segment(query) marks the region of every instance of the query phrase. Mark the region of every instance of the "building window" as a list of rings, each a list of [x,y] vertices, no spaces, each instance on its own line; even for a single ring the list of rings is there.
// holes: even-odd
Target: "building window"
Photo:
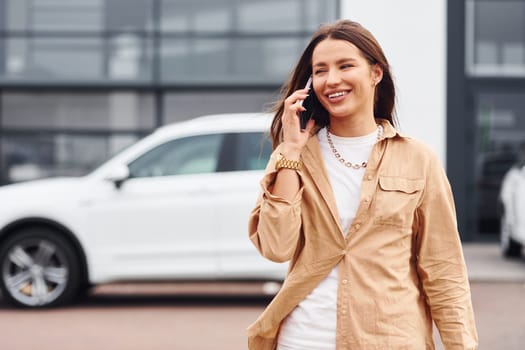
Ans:
[[[70,93],[64,92],[42,93],[7,92],[0,95],[2,120],[0,126],[3,130],[27,130],[36,129],[59,130],[94,130],[98,131],[115,130],[134,130],[149,131],[155,127],[154,110],[154,101],[151,93],[141,93],[122,91],[116,91],[107,93]]]
[[[149,132],[156,126],[154,114],[154,102],[152,93],[140,93],[125,91],[114,91],[107,93],[100,92],[90,93],[48,92],[44,93],[28,92],[6,92],[0,95],[0,108],[2,137],[0,141],[0,178],[5,182],[14,182],[59,175],[80,175],[85,174],[110,156],[135,141],[141,136]]]
[[[169,84],[199,85],[222,84],[233,85],[280,84],[287,76],[312,34],[320,24],[336,19],[336,1],[286,0],[218,0],[213,2],[198,0],[162,0],[161,23],[161,72],[162,82]]]
[[[48,83],[58,83],[79,82],[86,84],[110,82],[139,82],[150,83],[152,78],[152,40],[145,38],[141,38],[134,34],[121,33],[105,38],[65,37],[61,38],[51,37],[13,37],[0,39],[0,54],[3,58],[4,66],[0,68],[0,79],[6,81]]]
[[[5,182],[9,183],[55,176],[74,176],[85,175],[111,156],[138,140],[140,136],[132,134],[112,134],[108,133],[92,134],[77,134],[58,132],[50,133],[37,133],[33,135],[22,133],[9,133],[0,139],[0,160],[3,165],[0,174]]]
[[[166,94],[164,101],[165,119],[165,123],[170,123],[193,118],[198,116],[214,114],[227,113],[260,112],[270,111],[273,107],[274,103],[277,99],[277,95],[275,92],[255,91],[224,91],[220,92],[202,91],[196,91],[192,92],[175,92]],[[201,102],[206,101],[206,103]]]
[[[0,0],[0,82],[55,84],[126,84],[183,86],[280,84],[286,77],[311,35],[319,25],[336,18],[337,1],[301,0],[218,0],[214,1],[190,0]]]
[[[477,158],[475,172],[476,195],[478,225],[478,232],[491,234],[498,233],[500,229],[499,222],[498,198],[502,179],[506,173],[519,158],[525,149],[525,94],[517,92],[501,93],[491,93],[487,92],[476,94],[476,125],[477,129],[476,150]]]
[[[240,112],[262,112],[271,108],[279,93],[278,88],[286,79],[313,32],[322,24],[338,18],[339,0],[38,0],[0,0],[0,184],[49,176],[83,174],[115,152],[160,125],[208,114]]]
[[[153,2],[158,0],[35,0],[0,0],[0,7],[2,11],[2,21],[0,21],[0,29],[8,31],[30,31],[34,32],[49,31],[67,33],[80,31],[98,33],[105,31],[130,31],[151,30],[153,26]]]
[[[525,76],[525,1],[521,0],[466,0],[466,71],[468,75],[476,77],[488,77]]]
[[[320,24],[336,19],[337,5],[338,1],[302,0],[206,0],[161,0],[161,29],[163,33],[283,33],[314,32]]]
[[[152,9],[153,0],[41,0],[37,1],[21,0],[0,0],[0,81],[49,84],[79,82],[86,84],[110,82],[137,83],[151,83],[152,75],[153,41],[151,34],[153,26]]]
[[[306,40],[299,38],[262,38],[258,37],[249,39],[222,39],[163,39],[162,56],[162,71],[161,78],[163,82],[168,83],[203,86],[220,84],[229,85],[240,85],[275,84],[284,81],[306,44]]]

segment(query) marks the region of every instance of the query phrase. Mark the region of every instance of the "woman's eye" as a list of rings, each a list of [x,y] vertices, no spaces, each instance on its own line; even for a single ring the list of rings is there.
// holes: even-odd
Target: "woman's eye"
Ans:
[[[346,69],[351,68],[354,66],[351,64],[345,64],[341,66],[341,69]]]
[[[318,75],[323,73],[327,71],[326,70],[320,69],[318,70],[316,70],[314,71],[314,75]]]

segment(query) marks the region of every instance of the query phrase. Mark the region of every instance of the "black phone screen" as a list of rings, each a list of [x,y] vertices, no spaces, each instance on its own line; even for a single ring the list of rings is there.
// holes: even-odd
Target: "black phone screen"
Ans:
[[[301,128],[303,131],[306,127],[307,122],[312,118],[314,117],[314,109],[316,98],[315,94],[314,94],[313,90],[310,90],[309,95],[303,102],[303,106],[306,110],[300,113],[300,120]]]

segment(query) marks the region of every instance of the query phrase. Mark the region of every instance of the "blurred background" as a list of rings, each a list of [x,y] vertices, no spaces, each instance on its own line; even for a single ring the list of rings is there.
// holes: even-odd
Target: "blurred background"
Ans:
[[[138,0],[0,0],[0,8],[1,180],[5,183],[53,175],[80,175],[158,126],[210,113],[261,111],[276,97],[276,93],[312,33],[320,23],[336,19],[339,13],[337,1],[326,1]]]
[[[402,130],[422,139],[433,147],[446,165],[456,196],[462,238],[469,241],[494,240],[498,231],[497,194],[503,174],[515,161],[525,138],[524,98],[525,94],[525,2],[493,0],[434,1],[428,4],[415,1],[279,0],[0,0],[0,183],[4,184],[49,176],[82,174],[158,126],[210,113],[262,111],[269,108],[310,36],[320,24],[340,18],[355,19],[368,27],[382,44],[391,62],[399,90],[398,111]]]

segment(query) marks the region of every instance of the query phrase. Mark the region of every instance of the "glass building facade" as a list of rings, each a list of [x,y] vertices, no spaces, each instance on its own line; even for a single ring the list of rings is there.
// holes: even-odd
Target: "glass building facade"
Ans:
[[[0,0],[0,184],[50,176],[83,174],[114,153],[130,144],[160,125],[213,113],[263,111],[276,99],[279,90],[311,35],[321,23],[332,21],[340,16],[337,0],[36,0]]]
[[[473,240],[493,240],[499,237],[501,209],[498,196],[504,175],[517,160],[525,154],[525,0],[466,0],[462,1],[448,0],[448,85],[447,94],[448,106],[447,147],[448,171],[455,193],[459,222],[464,232],[469,232]]]

